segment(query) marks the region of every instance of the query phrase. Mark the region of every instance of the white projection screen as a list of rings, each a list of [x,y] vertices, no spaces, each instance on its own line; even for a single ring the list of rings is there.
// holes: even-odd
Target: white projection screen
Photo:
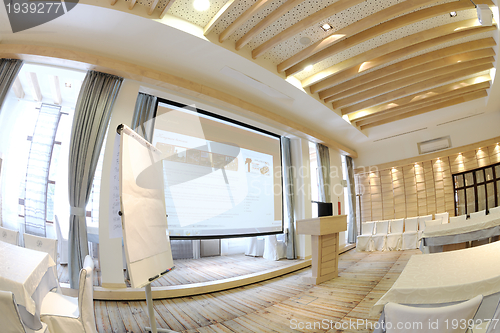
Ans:
[[[218,238],[270,234],[283,232],[283,224],[281,142],[278,135],[189,106],[159,99],[154,127],[153,145],[162,152],[166,210],[171,238],[176,239]]]

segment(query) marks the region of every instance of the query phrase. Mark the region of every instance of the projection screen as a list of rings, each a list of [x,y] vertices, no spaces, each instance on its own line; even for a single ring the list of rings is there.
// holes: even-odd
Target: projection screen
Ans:
[[[172,239],[235,237],[279,233],[283,232],[282,212],[283,208],[282,200],[281,143],[279,135],[251,126],[193,107],[166,100],[159,100],[154,128],[153,145],[162,152],[166,210],[170,235]]]

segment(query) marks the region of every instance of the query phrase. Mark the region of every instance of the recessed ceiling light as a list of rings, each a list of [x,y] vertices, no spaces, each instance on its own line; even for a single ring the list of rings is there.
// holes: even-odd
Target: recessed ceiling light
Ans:
[[[309,65],[304,68],[305,71],[309,71],[313,69],[313,65]]]
[[[457,12],[456,11],[452,11],[451,13],[450,11],[450,17],[456,17],[457,16]]]
[[[194,0],[193,5],[194,9],[198,11],[203,11],[207,10],[210,6],[210,4],[209,0]]]
[[[324,23],[324,24],[320,26],[322,30],[323,29],[324,31],[328,31],[334,28],[328,23]]]

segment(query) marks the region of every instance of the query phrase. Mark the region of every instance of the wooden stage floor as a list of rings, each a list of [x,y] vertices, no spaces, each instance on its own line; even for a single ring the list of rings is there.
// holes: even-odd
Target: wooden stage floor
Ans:
[[[391,287],[402,271],[411,255],[421,253],[417,250],[394,252],[358,252],[352,250],[341,255],[339,259],[339,277],[316,286],[304,283],[302,278],[311,274],[310,267],[280,277],[246,286],[208,294],[159,300],[155,300],[154,304],[157,326],[181,332],[330,332],[372,332],[365,324],[372,325],[379,319],[368,316],[371,306]],[[96,301],[94,303],[97,327],[99,333],[130,332],[146,332],[144,327],[149,326],[146,301]],[[237,256],[207,258],[207,267],[197,266],[194,260],[178,263],[177,275],[188,267],[192,274],[185,274],[174,279],[174,271],[164,283],[179,283],[181,279],[196,281],[203,275],[205,279],[214,278],[220,274],[243,274],[246,264],[255,266],[249,269],[254,272],[258,264],[268,269],[273,265],[286,264],[286,260],[275,262],[257,258]],[[344,330],[334,328],[338,321],[337,327],[348,327]],[[359,319],[362,325],[355,325]],[[220,271],[229,273],[215,273]]]

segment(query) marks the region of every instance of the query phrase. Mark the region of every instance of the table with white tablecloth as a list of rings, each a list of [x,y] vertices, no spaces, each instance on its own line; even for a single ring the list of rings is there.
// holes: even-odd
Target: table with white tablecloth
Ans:
[[[382,312],[384,305],[389,302],[413,305],[446,304],[468,300],[480,294],[486,297],[494,295],[500,296],[500,246],[500,242],[496,242],[485,245],[456,251],[428,254],[413,255],[410,259],[399,277],[394,284],[380,300],[371,308],[371,316]]]
[[[13,292],[22,318],[25,325],[30,328],[36,330],[41,328],[40,315],[41,302],[44,296],[52,289],[58,287],[58,283],[56,273],[54,260],[47,253],[28,249],[6,243],[0,241],[0,274],[0,290],[9,291]]]
[[[500,215],[496,215],[491,214],[463,221],[459,221],[451,223],[435,225],[426,227],[421,237],[421,248],[424,253],[441,252],[442,246],[445,245],[456,244],[495,237],[500,235]]]

